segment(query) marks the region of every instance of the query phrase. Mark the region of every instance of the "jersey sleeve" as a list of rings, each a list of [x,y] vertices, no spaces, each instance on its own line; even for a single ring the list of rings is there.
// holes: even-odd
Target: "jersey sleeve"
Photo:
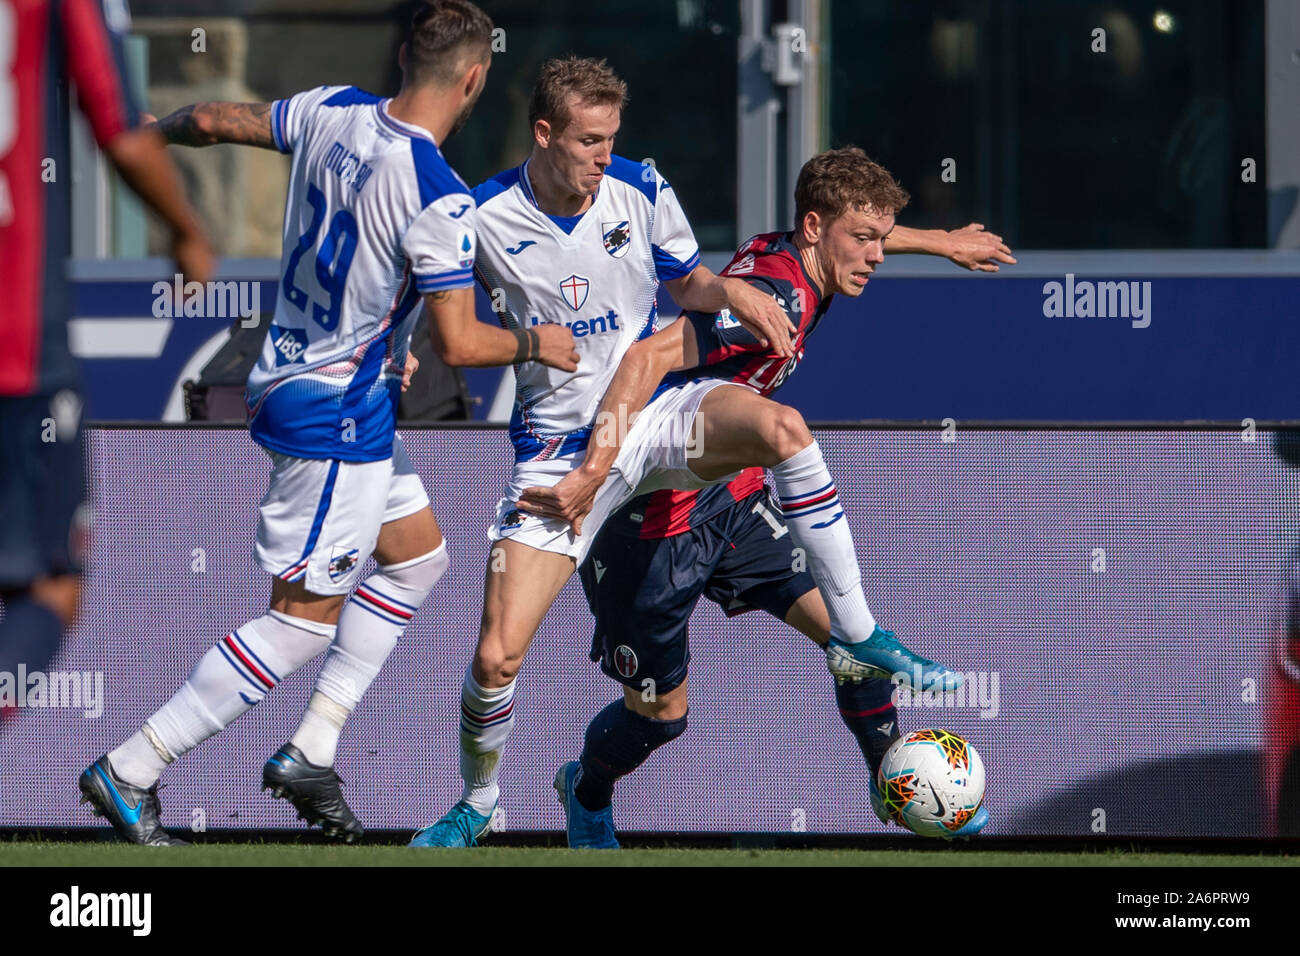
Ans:
[[[467,192],[447,194],[427,205],[414,221],[403,239],[403,248],[415,276],[417,289],[421,294],[472,286],[474,281],[474,265],[476,249],[475,208],[472,196]]]
[[[274,101],[272,105],[271,120],[273,138],[276,146],[282,153],[292,153],[297,146],[304,132],[308,128],[317,108],[331,96],[348,88],[340,86],[323,86],[310,90],[301,92],[287,98]]]
[[[130,18],[124,0],[65,0],[60,6],[61,25],[68,53],[68,71],[77,91],[78,103],[88,121],[97,144],[102,148],[121,133],[137,125],[139,121],[139,111],[127,81],[122,37],[130,28]]]
[[[717,364],[738,354],[749,352],[760,353],[768,350],[726,309],[716,313],[687,311],[683,314],[690,326],[687,334],[694,334],[698,349],[699,367]],[[775,299],[798,328],[800,322],[797,291],[789,281],[775,276],[751,276],[738,277]]]
[[[648,167],[652,172],[658,185],[651,241],[656,273],[661,282],[684,277],[699,265],[699,247],[687,218],[672,187],[652,167]]]

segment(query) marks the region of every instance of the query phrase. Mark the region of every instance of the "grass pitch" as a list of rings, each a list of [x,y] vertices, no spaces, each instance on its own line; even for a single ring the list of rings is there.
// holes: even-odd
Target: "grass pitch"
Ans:
[[[1275,866],[1300,866],[1300,857],[1281,855],[1186,854],[1087,849],[1075,852],[981,851],[961,846],[948,853],[929,850],[858,850],[836,849],[791,850],[663,848],[631,848],[612,853],[541,847],[480,847],[467,850],[412,849],[400,846],[368,845],[349,846],[263,842],[209,844],[183,848],[147,848],[107,842],[47,842],[26,840],[0,843],[0,866],[111,867],[119,866],[194,867],[397,867],[426,866],[549,867],[621,866],[727,867],[1016,866],[1020,867]]]

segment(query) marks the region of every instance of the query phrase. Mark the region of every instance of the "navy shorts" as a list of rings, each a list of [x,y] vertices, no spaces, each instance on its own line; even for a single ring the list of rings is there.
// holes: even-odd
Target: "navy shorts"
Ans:
[[[23,590],[37,578],[81,572],[88,510],[81,508],[86,498],[80,414],[81,398],[67,389],[52,396],[0,397],[0,590]]]
[[[685,680],[689,660],[688,621],[701,595],[717,603],[730,616],[759,608],[782,620],[797,600],[817,586],[807,571],[793,571],[793,543],[788,532],[781,533],[754,507],[761,504],[782,529],[779,507],[761,490],[687,532],[662,539],[642,539],[626,508],[613,515],[603,526],[579,574],[596,623],[591,656],[608,676],[634,689],[643,690],[649,678],[660,695],[677,687]]]

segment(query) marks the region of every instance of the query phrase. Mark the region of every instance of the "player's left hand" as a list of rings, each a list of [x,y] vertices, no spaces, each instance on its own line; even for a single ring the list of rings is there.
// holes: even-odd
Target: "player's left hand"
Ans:
[[[413,354],[408,352],[400,391],[405,392],[409,387],[413,376],[418,369],[420,362]]]
[[[741,280],[728,279],[725,287],[730,312],[749,332],[784,359],[794,355],[790,336],[797,333],[797,327],[772,296]]]
[[[574,533],[579,536],[582,532],[582,522],[594,505],[594,499],[606,476],[578,466],[551,488],[536,486],[525,489],[517,503],[518,510],[537,516],[560,519],[573,525]]]
[[[949,231],[948,236],[950,250],[947,257],[954,263],[967,269],[975,271],[998,272],[999,268],[997,263],[1016,264],[1016,260],[1000,236],[986,231],[982,224],[972,223],[961,229]]]

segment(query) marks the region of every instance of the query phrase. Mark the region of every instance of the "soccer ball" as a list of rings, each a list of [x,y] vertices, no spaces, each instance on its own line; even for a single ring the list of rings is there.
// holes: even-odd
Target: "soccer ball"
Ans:
[[[979,754],[967,741],[945,730],[917,730],[896,740],[884,756],[877,781],[887,810],[894,821],[920,836],[937,837],[948,836],[968,822],[982,804],[985,787],[985,770]]]

